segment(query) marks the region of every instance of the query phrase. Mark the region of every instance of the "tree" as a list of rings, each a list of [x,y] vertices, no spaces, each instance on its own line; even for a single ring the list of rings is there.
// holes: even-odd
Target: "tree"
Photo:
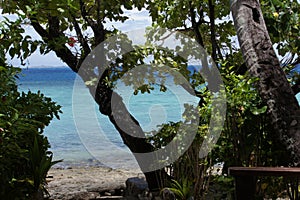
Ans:
[[[257,85],[261,97],[268,107],[268,115],[270,116],[271,122],[274,128],[274,131],[291,152],[292,154],[294,165],[298,165],[300,161],[300,126],[298,117],[299,113],[299,106],[294,93],[281,67],[278,59],[273,49],[273,46],[268,33],[260,6],[259,2],[255,0],[249,1],[238,0],[232,1],[231,8],[239,41],[244,58],[249,71],[252,76],[260,79]]]
[[[14,29],[23,30],[20,24],[25,22],[33,27],[38,34],[42,37],[42,41],[37,41],[31,42],[28,36],[24,38],[20,33],[14,38],[8,33],[3,36],[7,42],[6,46],[11,56],[17,55],[23,60],[40,45],[40,52],[43,54],[52,51],[76,73],[78,73],[82,63],[89,54],[91,50],[117,31],[118,30],[110,30],[104,26],[107,21],[119,21],[123,22],[128,18],[122,14],[124,8],[130,10],[135,7],[140,9],[144,6],[144,1],[91,1],[76,0],[72,1],[61,1],[57,0],[53,1],[39,0],[41,1],[28,0],[24,1],[2,1],[3,13],[14,13],[18,15],[19,19],[15,22],[10,24]],[[111,106],[112,97],[122,99],[112,89],[107,83],[107,78],[109,81],[110,73],[109,68],[103,72],[103,68],[99,67],[99,74],[103,75],[99,78],[94,72],[95,65],[92,69],[85,70],[80,75],[84,82],[90,82],[93,80],[99,80],[97,84],[92,84],[88,85],[91,94],[99,106],[99,111],[104,115],[108,116],[112,123],[119,132],[124,142],[133,153],[144,153],[153,151],[154,147],[146,141],[145,137],[138,138],[126,133],[117,122],[116,118],[122,120],[122,124],[127,124],[133,120],[135,124],[130,131],[143,137],[144,133],[139,124],[129,112],[123,102],[119,101],[117,114],[113,114]],[[158,189],[161,182],[160,177],[166,178],[166,174],[162,169],[150,172],[146,172],[145,175],[150,189]],[[78,47],[74,50],[67,45],[74,44],[74,37],[76,38]],[[77,35],[71,37],[67,35],[68,30],[75,31]],[[91,30],[92,34],[89,34],[88,28]]]

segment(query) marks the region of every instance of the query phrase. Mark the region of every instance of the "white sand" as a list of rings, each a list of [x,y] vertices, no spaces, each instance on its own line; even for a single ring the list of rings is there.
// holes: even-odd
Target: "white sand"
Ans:
[[[118,189],[125,188],[125,182],[128,178],[133,177],[143,177],[143,173],[138,169],[113,169],[97,167],[77,167],[79,168],[65,169],[51,169],[48,174],[49,177],[47,178],[48,184],[47,189],[51,196],[50,199],[93,199],[100,198],[99,194],[104,192],[111,191]]]

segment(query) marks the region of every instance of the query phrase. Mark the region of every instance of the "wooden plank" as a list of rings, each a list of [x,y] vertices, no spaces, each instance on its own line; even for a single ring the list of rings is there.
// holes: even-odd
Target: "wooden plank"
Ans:
[[[294,177],[300,177],[300,168],[296,167],[229,167],[228,171],[230,175],[235,176],[275,176]]]
[[[255,199],[256,178],[260,176],[281,176],[289,178],[296,178],[300,177],[300,168],[294,167],[229,167],[228,171],[230,175],[234,176],[235,178],[235,184],[236,200],[251,200]]]

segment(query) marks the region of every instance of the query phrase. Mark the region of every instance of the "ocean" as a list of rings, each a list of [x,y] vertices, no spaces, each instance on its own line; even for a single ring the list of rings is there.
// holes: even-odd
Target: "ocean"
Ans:
[[[113,168],[128,168],[138,167],[137,163],[126,146],[123,143],[121,137],[107,117],[99,113],[98,108],[81,79],[67,67],[48,67],[30,68],[23,69],[18,81],[20,91],[30,91],[35,92],[40,91],[62,106],[63,114],[60,115],[60,120],[54,119],[48,127],[46,127],[44,133],[47,137],[50,143],[52,151],[54,155],[54,160],[63,159],[63,162],[56,165],[57,167],[88,166],[105,166]],[[149,93],[133,95],[133,89],[118,82],[116,90],[122,97],[126,105],[130,112],[139,122],[144,131],[157,130],[159,125],[171,121],[176,122],[181,120],[185,102],[186,103],[197,105],[198,99],[190,95],[180,87],[175,85],[170,85],[166,92],[160,92],[158,88]]]
[[[30,68],[23,69],[18,81],[20,91],[30,91],[35,92],[40,91],[62,106],[63,114],[60,115],[60,120],[54,119],[49,126],[45,128],[44,134],[48,137],[54,157],[54,160],[63,159],[63,161],[55,166],[65,168],[75,166],[105,166],[113,168],[138,168],[136,161],[128,149],[123,143],[121,137],[107,117],[99,113],[98,108],[81,79],[67,67],[52,67]],[[118,82],[115,91],[122,96],[123,100],[130,112],[139,122],[145,132],[153,130],[157,130],[160,124],[170,122],[176,122],[182,120],[182,115],[185,103],[197,105],[198,99],[192,96],[178,86],[170,84],[166,92],[160,92],[158,88],[149,93],[133,95],[133,89]],[[299,103],[300,97],[300,93],[296,97]]]

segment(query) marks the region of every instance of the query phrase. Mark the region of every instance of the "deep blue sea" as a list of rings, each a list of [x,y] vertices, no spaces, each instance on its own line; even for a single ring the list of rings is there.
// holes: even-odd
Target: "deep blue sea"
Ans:
[[[68,67],[54,67],[30,68],[23,69],[19,79],[19,90],[25,92],[29,90],[33,92],[40,91],[62,106],[63,114],[60,115],[60,120],[54,119],[48,127],[47,126],[44,133],[48,138],[51,145],[51,150],[54,154],[54,159],[63,159],[64,161],[57,165],[65,167],[76,165],[105,165],[113,168],[126,167],[137,167],[136,161],[122,141],[118,133],[107,117],[100,114],[97,107],[87,89],[81,80]],[[182,88],[175,86],[170,86],[166,92],[161,92],[157,89],[148,94],[143,94],[133,95],[133,90],[129,87],[125,87],[123,83],[118,83],[116,90],[123,98],[123,100],[131,113],[140,123],[144,131],[157,130],[158,125],[171,121],[175,122],[181,120],[184,109],[184,103],[197,104],[198,100],[187,93]]]

